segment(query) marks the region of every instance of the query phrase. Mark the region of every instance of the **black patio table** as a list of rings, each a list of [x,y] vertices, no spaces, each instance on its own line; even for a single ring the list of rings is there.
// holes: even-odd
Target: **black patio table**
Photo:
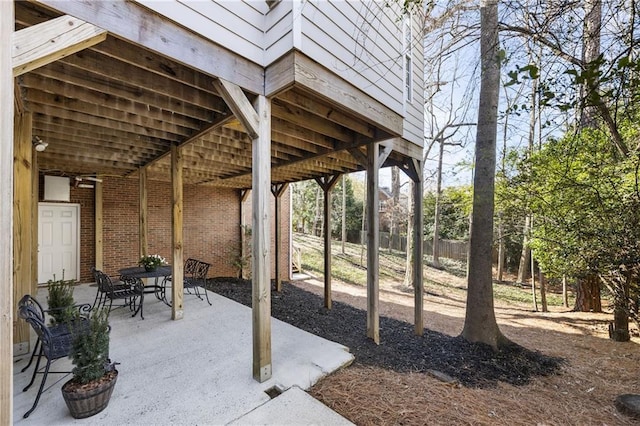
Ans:
[[[159,266],[152,270],[148,270],[143,267],[131,267],[119,269],[118,272],[122,277],[134,278],[138,279],[147,278],[155,278],[154,284],[150,285],[145,285],[144,293],[147,294],[154,293],[158,299],[162,301],[169,306],[171,306],[170,302],[166,299],[165,288],[163,284],[158,282],[160,277],[165,278],[172,275],[172,268],[169,264],[165,266]]]

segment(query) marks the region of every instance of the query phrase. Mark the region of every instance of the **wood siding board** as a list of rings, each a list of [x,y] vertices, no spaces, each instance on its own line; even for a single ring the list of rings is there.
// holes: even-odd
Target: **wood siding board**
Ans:
[[[293,45],[292,24],[293,21],[292,10],[293,1],[280,2],[277,7],[273,8],[265,15],[264,22],[265,22],[264,29],[265,33],[264,38],[264,67],[268,66],[283,55],[290,50]]]
[[[166,1],[140,0],[141,4],[159,14],[183,26],[205,38],[221,46],[232,48],[234,52],[256,63],[261,63],[262,57],[261,49],[250,38],[242,35],[255,31],[254,27],[248,20],[237,17],[237,13],[247,13],[250,17],[253,11],[243,2],[215,2],[211,1],[201,2]],[[242,8],[240,12],[233,13],[228,10]]]
[[[377,14],[366,10],[365,2],[352,3],[348,2],[341,3],[339,8],[330,2],[309,3],[304,4],[303,12],[306,20],[303,26],[303,38],[302,51],[359,88],[368,92],[398,113],[402,113],[402,79],[400,46],[398,31],[392,31],[398,27],[390,20],[381,21],[376,18]],[[370,35],[361,29],[366,25],[375,36]],[[395,48],[386,42],[397,39]],[[377,66],[372,66],[372,57],[377,61]],[[351,28],[353,32],[344,31],[340,28]],[[332,38],[332,34],[341,34],[341,37]],[[359,10],[354,9],[355,4],[359,6]],[[395,63],[395,70],[390,66]]]
[[[41,0],[40,3],[46,6],[86,21],[106,30],[113,34],[190,66],[212,76],[221,77],[254,93],[263,93],[264,76],[258,60],[253,62],[203,37],[198,37],[193,32],[171,22],[167,18],[151,13],[141,5],[131,2],[93,2],[53,0]],[[164,2],[149,2],[147,6],[161,6]]]

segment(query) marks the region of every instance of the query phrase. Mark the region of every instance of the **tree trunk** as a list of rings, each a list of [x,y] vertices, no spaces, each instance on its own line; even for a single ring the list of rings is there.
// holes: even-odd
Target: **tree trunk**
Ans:
[[[612,284],[614,295],[614,321],[609,326],[609,336],[613,341],[625,342],[630,340],[629,326],[630,304],[630,286],[632,283],[632,273],[625,274],[615,274],[612,280]]]
[[[400,169],[396,166],[391,167],[391,186],[393,201],[393,206],[391,210],[390,221],[390,231],[389,244],[388,248],[390,253],[393,251],[393,247],[394,237],[399,234],[398,227],[398,218],[400,191]]]
[[[533,252],[530,253],[531,263],[531,288],[532,294],[533,308],[536,313],[538,311],[537,296],[536,290],[535,273],[535,261],[533,256]]]
[[[541,296],[542,312],[548,312],[548,308],[546,296],[546,278],[541,270],[539,270],[539,271],[540,292]]]
[[[525,222],[523,232],[523,243],[521,255],[519,264],[517,280],[518,283],[525,283],[528,277],[529,267],[530,251],[528,247],[528,237],[530,225],[530,216],[526,215]]]
[[[585,312],[602,312],[600,293],[600,286],[598,277],[593,274],[578,279],[576,287],[576,299],[574,307],[574,311]]]
[[[415,181],[411,180],[410,183],[410,188],[408,198],[408,214],[406,250],[406,263],[404,285],[408,287],[413,283],[412,274],[412,263],[420,260],[414,259],[414,248],[413,225],[415,212],[413,198]]]
[[[322,192],[319,186],[317,188],[315,200],[315,207],[314,218],[312,224],[312,235],[316,236],[320,236],[318,228],[318,224],[322,215],[321,202],[321,196]]]
[[[502,217],[502,212],[499,212],[498,215],[498,249],[497,274],[497,282],[503,282],[504,260],[504,233]]]
[[[498,55],[498,11],[497,0],[483,0],[480,7],[481,15],[481,81],[478,114],[478,122],[476,142],[472,223],[470,237],[470,246],[468,286],[465,320],[462,335],[467,341],[485,343],[497,350],[508,342],[499,329],[495,317],[492,278],[492,256],[496,153],[497,123],[497,114],[499,95],[500,73],[500,61]]]
[[[342,237],[342,241],[341,250],[342,254],[345,254],[345,245],[347,236],[346,229],[346,176],[344,173],[342,176],[342,219],[341,223],[342,229],[341,228]]]
[[[436,269],[440,267],[439,256],[439,238],[440,220],[441,198],[442,188],[441,190],[442,180],[442,164],[444,148],[444,140],[440,140],[437,174],[437,184],[435,205],[434,224],[433,244],[432,248],[433,260],[433,265]]]
[[[569,306],[568,302],[568,298],[567,281],[566,275],[563,275],[562,280],[562,289],[563,305],[564,307],[568,307]]]

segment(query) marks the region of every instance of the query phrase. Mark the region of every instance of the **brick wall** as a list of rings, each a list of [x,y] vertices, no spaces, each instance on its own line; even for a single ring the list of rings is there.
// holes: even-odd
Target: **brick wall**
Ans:
[[[192,257],[211,263],[209,276],[237,276],[237,270],[232,263],[239,252],[240,242],[240,202],[239,191],[232,189],[206,186],[184,185],[183,222],[184,258]],[[107,177],[103,179],[103,230],[104,272],[115,277],[119,268],[137,265],[140,251],[139,242],[139,194],[138,179],[132,178],[127,179]],[[159,254],[171,262],[171,183],[149,180],[148,185],[148,253]],[[95,193],[93,189],[71,187],[70,203],[80,204],[80,282],[94,281],[89,269],[95,264]],[[282,238],[280,264],[283,279],[289,279],[290,261],[289,190],[282,195]],[[274,196],[271,196],[272,279],[275,277],[275,210]],[[249,196],[243,206],[243,222],[251,227],[251,197]]]

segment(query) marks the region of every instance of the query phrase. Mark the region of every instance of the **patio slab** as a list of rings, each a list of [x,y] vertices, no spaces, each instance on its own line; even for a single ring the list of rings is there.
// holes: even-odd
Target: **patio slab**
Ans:
[[[145,298],[144,311],[145,319],[131,318],[129,309],[123,308],[112,311],[109,321],[112,327],[110,354],[112,359],[118,362],[119,377],[109,405],[103,412],[84,420],[75,420],[69,414],[60,391],[61,385],[71,377],[65,374],[50,374],[38,407],[27,420],[21,417],[30,407],[37,392],[38,380],[26,393],[21,391],[28,381],[32,370],[20,373],[29,356],[14,357],[14,425],[65,425],[70,423],[110,425],[139,424],[252,424],[275,425],[298,424],[351,424],[348,421],[303,392],[324,376],[352,362],[353,358],[346,347],[311,334],[272,318],[272,379],[260,384],[252,378],[252,352],[251,309],[214,293],[209,293],[213,307],[193,296],[185,295],[183,321],[170,320],[170,308],[150,295]],[[96,287],[84,284],[74,288],[75,301],[93,301]],[[70,370],[72,366],[68,358],[53,363],[52,371]],[[284,393],[273,399],[265,392],[273,387]],[[46,290],[41,289],[37,297],[43,303],[46,299]]]

